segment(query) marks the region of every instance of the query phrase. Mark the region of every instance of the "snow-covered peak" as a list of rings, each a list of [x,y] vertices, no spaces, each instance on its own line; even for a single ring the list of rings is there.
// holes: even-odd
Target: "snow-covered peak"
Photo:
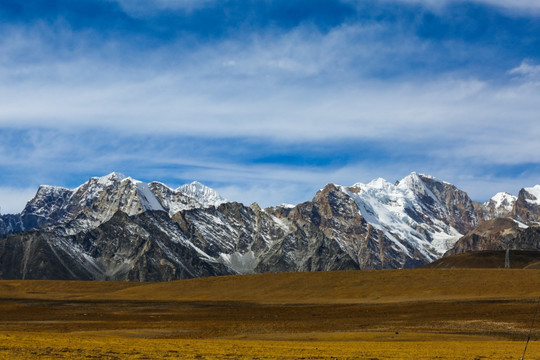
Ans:
[[[47,185],[40,185],[37,191],[37,194],[54,194],[63,193],[67,191],[72,191],[69,189],[64,187]]]
[[[452,185],[451,183],[444,181],[431,175],[427,174],[413,172],[413,173],[410,174],[416,174],[418,177],[428,179],[434,182],[436,182],[444,184]]]
[[[530,197],[526,199],[527,202],[534,205],[540,205],[540,185],[536,185],[532,187],[524,188],[524,189],[528,194],[532,195],[533,198],[530,198]]]
[[[149,188],[148,184],[136,179],[131,177],[127,177],[123,174],[118,172],[113,172],[105,176],[98,178],[98,184],[103,185],[108,187],[116,184],[121,183],[128,189],[135,189],[138,198],[143,210],[159,210],[164,211],[163,207],[153,192]]]
[[[347,192],[351,192],[351,191],[364,197],[368,196],[377,199],[378,202],[386,203],[389,201],[393,201],[402,196],[396,192],[400,192],[395,185],[389,182],[383,178],[378,178],[373,180],[366,184],[361,183],[357,183],[350,187],[349,188],[341,187],[341,189]]]
[[[380,189],[384,189],[391,188],[393,185],[385,179],[380,177],[378,178],[373,180],[367,184],[368,187]]]
[[[227,202],[227,200],[219,195],[215,190],[200,183],[196,181],[180,186],[176,191],[183,193],[191,197],[196,199],[201,205],[205,207],[214,206],[218,206],[223,203]]]
[[[47,185],[41,185],[38,189],[35,196],[28,202],[22,212],[22,214],[29,214],[46,217],[60,208],[65,205],[66,200],[73,194],[73,190],[68,189],[63,187],[59,187]]]
[[[507,211],[511,211],[513,206],[517,199],[517,197],[513,195],[506,192],[500,192],[495,195],[487,202],[486,201],[485,205],[489,205],[491,202],[495,208],[496,209],[503,209]]]
[[[159,187],[166,190],[171,192],[175,192],[175,190],[167,185],[161,182],[157,181],[153,181],[148,184],[151,187]]]
[[[349,189],[356,189],[359,191],[373,191],[374,189],[381,190],[387,189],[391,189],[394,185],[386,180],[386,179],[380,177],[373,180],[366,184],[360,182],[356,183],[349,187]]]
[[[376,179],[367,184],[357,183],[350,187],[339,187],[355,201],[364,219],[373,226],[383,231],[388,238],[395,242],[396,246],[401,247],[401,241],[407,241],[412,248],[417,248],[427,256],[434,253],[442,254],[456,242],[462,234],[449,224],[450,211],[437,197],[425,181],[431,181],[442,185],[446,183],[435,178],[413,172],[395,184],[389,182],[381,178]]]
[[[93,177],[87,182],[76,189],[72,200],[83,206],[88,206],[91,204],[99,204],[95,217],[101,221],[111,217],[118,209],[130,215],[135,215],[148,210],[165,210],[160,202],[146,183],[126,176],[116,171],[101,177]]]
[[[433,177],[429,177],[422,175],[413,172],[398,182],[397,187],[398,188],[405,193],[410,192],[415,195],[412,197],[424,197],[426,196],[432,199],[433,203],[442,210],[442,205],[437,197],[427,185],[424,179],[428,179],[437,183],[444,184],[444,182],[440,181]]]
[[[412,172],[412,173],[408,175],[401,180],[399,181],[397,186],[402,189],[408,189],[412,190],[419,189],[424,187],[424,183],[420,177],[416,172]]]
[[[398,186],[402,188],[408,188],[412,190],[416,190],[423,189],[426,183],[425,180],[428,180],[432,182],[442,184],[453,185],[445,181],[439,179],[431,175],[424,174],[413,172],[408,175],[398,182]]]
[[[75,196],[80,198],[81,202],[88,203],[99,196],[99,194],[103,192],[104,189],[117,187],[121,182],[127,179],[125,175],[117,172],[112,172],[112,173],[99,177],[94,177],[90,178],[87,182],[74,189]]]
[[[99,184],[106,185],[108,185],[115,182],[120,182],[126,179],[126,177],[124,174],[117,172],[113,172],[111,173],[101,177],[95,178]]]

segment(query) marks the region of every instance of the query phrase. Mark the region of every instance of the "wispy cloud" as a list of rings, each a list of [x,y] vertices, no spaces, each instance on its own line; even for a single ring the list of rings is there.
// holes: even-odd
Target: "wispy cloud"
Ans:
[[[536,83],[540,82],[540,65],[537,65],[525,59],[519,66],[514,68],[509,71],[509,74],[517,76],[530,82]]]
[[[6,17],[0,28],[0,166],[0,181],[6,186],[37,187],[40,182],[75,187],[90,177],[116,170],[147,181],[159,180],[174,186],[197,179],[217,188],[230,198],[267,205],[307,200],[328,181],[347,185],[381,176],[394,181],[413,171],[426,172],[471,189],[473,197],[480,199],[491,189],[513,191],[500,187],[540,179],[540,155],[538,115],[540,47],[535,47],[540,30],[534,26],[535,15],[507,16],[497,1],[443,2],[404,0],[362,3],[323,1],[311,7],[307,2],[242,2],[185,1],[121,2],[62,2],[57,11],[26,3],[19,5],[29,9],[27,18]],[[76,7],[98,6],[92,19]],[[517,1],[512,8],[536,7],[534,2]],[[443,6],[452,11],[438,11],[435,6]]]
[[[125,11],[134,16],[145,16],[154,15],[160,11],[167,10],[178,10],[191,11],[205,7],[215,2],[215,0],[141,0],[108,0],[117,2]]]
[[[516,0],[512,1],[500,0],[384,0],[387,2],[415,4],[425,5],[430,7],[439,9],[450,4],[463,3],[472,3],[488,5],[511,11],[528,12],[532,11],[536,12],[540,12],[540,4],[534,0]]]

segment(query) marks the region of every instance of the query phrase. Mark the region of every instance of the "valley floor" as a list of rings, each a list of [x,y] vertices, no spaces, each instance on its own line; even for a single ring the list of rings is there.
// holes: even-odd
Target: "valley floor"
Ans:
[[[318,359],[517,359],[521,358],[540,292],[540,270],[432,270],[414,270],[255,275],[201,279],[158,284],[36,281],[0,281],[0,359]],[[540,319],[536,320],[525,359],[540,359]]]

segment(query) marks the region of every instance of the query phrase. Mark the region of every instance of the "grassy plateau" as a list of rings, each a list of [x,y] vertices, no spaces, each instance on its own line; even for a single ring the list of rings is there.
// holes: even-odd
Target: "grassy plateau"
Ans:
[[[0,359],[339,359],[521,359],[540,295],[540,269],[418,269],[407,270],[264,274],[208,278],[161,283],[45,281],[0,281]],[[540,359],[540,313],[533,328],[525,359]]]

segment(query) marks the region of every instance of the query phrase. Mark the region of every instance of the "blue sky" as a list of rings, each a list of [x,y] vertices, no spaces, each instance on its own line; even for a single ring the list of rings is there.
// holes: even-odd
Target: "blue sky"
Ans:
[[[394,182],[413,171],[427,173],[455,184],[482,202],[500,190],[517,194],[520,188],[540,183],[540,3],[532,0],[503,1],[385,0],[374,1],[332,0],[223,0],[77,0],[34,1],[0,0],[0,205],[2,213],[20,211],[42,183],[76,188],[90,177],[118,171],[143,181],[159,180],[173,187],[196,180],[213,187],[229,199],[266,206],[307,201],[328,182],[347,185],[382,177]]]

